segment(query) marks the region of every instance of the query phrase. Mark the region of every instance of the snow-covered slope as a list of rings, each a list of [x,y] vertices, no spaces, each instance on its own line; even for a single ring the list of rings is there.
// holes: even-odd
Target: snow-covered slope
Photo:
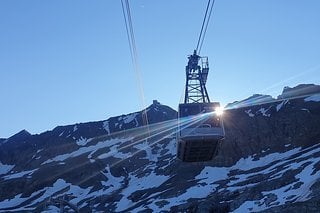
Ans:
[[[320,103],[316,95],[293,100],[281,100],[259,105],[251,105],[247,107],[230,109],[224,115],[226,138],[217,157],[212,162],[198,163],[183,163],[176,159],[175,119],[171,120],[176,115],[164,117],[157,122],[157,116],[168,114],[167,108],[162,105],[157,106],[150,115],[155,121],[148,128],[140,124],[135,126],[139,112],[96,123],[87,124],[86,128],[79,124],[57,129],[34,137],[19,145],[12,142],[0,145],[0,212],[13,211],[57,211],[62,200],[69,203],[70,212],[74,206],[84,212],[140,212],[148,211],[159,212],[163,211],[218,212],[292,212],[292,209],[310,212],[319,212],[320,168]],[[97,136],[93,133],[103,128],[104,133]],[[115,125],[124,129],[114,130]]]

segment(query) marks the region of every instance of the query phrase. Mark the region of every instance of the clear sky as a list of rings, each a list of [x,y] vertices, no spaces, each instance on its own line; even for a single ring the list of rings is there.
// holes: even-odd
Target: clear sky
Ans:
[[[36,0],[0,0],[0,137],[8,137],[24,128],[33,134],[52,129],[56,126],[103,119],[140,110],[141,104],[136,78],[131,61],[120,0],[56,0],[52,1]],[[209,27],[201,54],[209,57],[210,69],[207,85],[208,92],[212,100],[227,103],[243,99],[255,93],[262,93],[277,96],[285,85],[293,86],[299,83],[320,83],[320,0],[216,0]],[[155,99],[176,109],[184,88],[187,57],[195,48],[207,1],[191,0],[131,0],[132,15],[147,106]]]

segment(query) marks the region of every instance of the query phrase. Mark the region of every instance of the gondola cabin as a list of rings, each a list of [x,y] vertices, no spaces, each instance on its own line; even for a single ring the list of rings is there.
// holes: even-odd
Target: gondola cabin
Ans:
[[[208,161],[212,159],[217,153],[221,142],[224,138],[225,134],[223,125],[222,114],[219,102],[215,102],[211,103],[185,103],[179,105],[179,125],[177,151],[177,157],[181,160],[187,162],[195,162]]]

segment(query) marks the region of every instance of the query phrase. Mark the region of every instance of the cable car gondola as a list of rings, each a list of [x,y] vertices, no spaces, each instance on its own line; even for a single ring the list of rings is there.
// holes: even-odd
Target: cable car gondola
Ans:
[[[223,123],[220,112],[220,105],[217,101],[212,103],[199,103],[179,104],[179,114],[180,124],[183,119],[191,120],[189,121],[192,124],[186,124],[186,127],[182,126],[183,125],[179,126],[178,145],[177,157],[183,161],[190,162],[208,161],[212,159],[218,152],[220,144],[224,137],[224,132]]]

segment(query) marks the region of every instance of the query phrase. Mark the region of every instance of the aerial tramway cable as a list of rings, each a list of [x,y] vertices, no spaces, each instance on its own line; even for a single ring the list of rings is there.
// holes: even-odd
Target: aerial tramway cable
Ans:
[[[140,68],[138,61],[137,47],[136,46],[134,33],[132,21],[130,8],[129,1],[127,0],[121,0],[122,10],[125,21],[125,24],[128,41],[130,50],[131,57],[135,72],[137,80],[137,85],[138,83],[140,97],[143,110],[142,117],[143,125],[146,125],[149,130],[148,121],[147,110],[146,108],[144,95],[144,91],[142,83],[142,79],[141,75]]]
[[[207,6],[205,12],[204,18],[202,24],[199,36],[197,44],[196,49],[195,49],[198,55],[200,55],[200,53],[204,40],[207,29],[210,19],[212,12],[213,7],[215,0],[208,0]]]

